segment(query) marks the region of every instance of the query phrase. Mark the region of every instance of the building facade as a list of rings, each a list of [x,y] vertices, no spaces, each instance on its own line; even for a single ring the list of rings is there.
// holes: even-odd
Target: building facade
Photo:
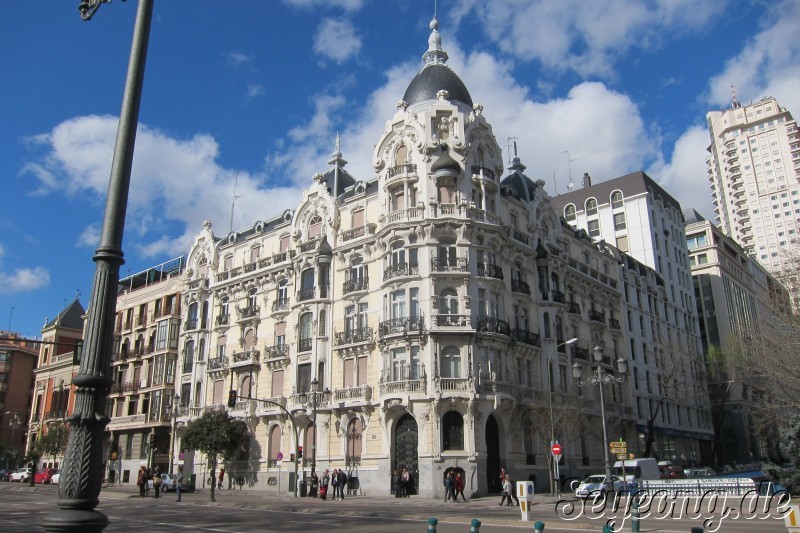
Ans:
[[[711,460],[711,442],[713,437],[708,392],[704,377],[704,361],[687,247],[684,235],[684,220],[679,203],[642,171],[595,184],[584,174],[583,187],[553,198],[553,204],[569,225],[586,231],[591,238],[619,250],[623,297],[621,314],[631,365],[632,394],[637,424],[639,453],[682,464],[708,464]]]
[[[343,467],[356,477],[366,494],[389,494],[392,471],[406,467],[412,475],[416,493],[427,496],[441,495],[443,474],[452,469],[464,472],[471,494],[498,492],[502,466],[521,479],[537,479],[537,488],[547,487],[551,427],[563,446],[562,478],[600,470],[604,453],[597,387],[579,388],[571,377],[572,364],[588,366],[594,346],[600,347],[609,370],[618,358],[628,359],[627,344],[619,320],[623,294],[614,253],[563,223],[540,182],[531,181],[518,157],[506,171],[492,128],[458,76],[447,65],[435,20],[421,72],[413,79],[373,149],[374,175],[360,181],[349,174],[337,147],[327,172],[316,175],[296,208],[280,216],[219,237],[207,221],[187,256],[178,381],[181,401],[175,460],[204,480],[206,460],[181,446],[181,428],[206,409],[223,408],[231,388],[241,396],[266,399],[273,403],[240,400],[230,413],[247,421],[252,434],[248,464],[229,465],[228,472],[261,489],[291,491],[291,458],[298,444],[305,452],[299,466],[303,472]],[[605,390],[607,417],[614,439],[637,434],[628,381]],[[287,411],[300,429],[297,443]]]
[[[708,149],[707,170],[717,218],[722,231],[741,245],[747,254],[756,258],[774,275],[782,275],[786,271],[798,270],[797,256],[793,253],[800,228],[800,133],[795,120],[787,109],[780,106],[776,98],[767,97],[744,105],[735,100],[731,108],[707,113],[707,120],[711,141]]]
[[[761,343],[763,339],[778,338],[783,325],[781,317],[791,309],[789,292],[740,246],[717,227],[694,211],[686,211],[686,236],[700,322],[701,337],[706,353],[712,352],[708,366],[715,435],[715,458],[718,465],[746,464],[762,460],[775,460],[773,439],[768,437],[770,432],[759,426],[753,418],[752,407],[755,395],[768,392],[769,386],[759,382],[745,370],[731,362],[744,360],[753,353],[752,347]]]
[[[182,310],[184,258],[179,257],[120,280],[117,299],[115,331],[118,338],[118,346],[113,353],[111,365],[113,384],[110,390],[107,406],[111,420],[107,427],[108,444],[105,456],[108,477],[126,482],[136,482],[136,473],[142,465],[159,467],[163,473],[168,470],[174,422],[176,388],[175,381]]]
[[[0,331],[0,399],[0,444],[9,447],[9,457],[5,459],[6,466],[17,465],[25,452],[25,447],[27,430],[26,423],[30,417],[33,386],[33,370],[36,363],[37,353],[34,345],[21,338],[15,333],[4,331]]]
[[[85,310],[77,298],[67,306],[52,321],[47,321],[41,331],[42,341],[39,347],[38,361],[34,373],[35,384],[33,404],[28,431],[28,449],[39,438],[45,435],[52,424],[65,424],[73,409],[75,396],[72,380],[78,369],[76,358],[80,351],[80,344],[83,338],[84,318]],[[49,456],[40,458],[40,465],[58,468],[63,459],[63,453],[54,457]]]

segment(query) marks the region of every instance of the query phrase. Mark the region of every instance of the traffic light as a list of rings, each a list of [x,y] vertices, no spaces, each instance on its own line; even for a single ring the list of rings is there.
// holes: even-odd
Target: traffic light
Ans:
[[[297,457],[298,459],[302,459],[303,457],[303,448],[302,446],[298,446],[297,451]]]
[[[228,405],[229,408],[233,408],[236,406],[237,398],[237,391],[235,390],[230,390],[229,392]]]
[[[152,450],[155,446],[156,440],[156,434],[154,433],[152,433],[149,435],[150,447]]]

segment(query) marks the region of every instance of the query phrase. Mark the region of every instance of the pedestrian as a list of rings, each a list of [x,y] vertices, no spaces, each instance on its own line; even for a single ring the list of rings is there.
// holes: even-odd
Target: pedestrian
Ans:
[[[220,490],[223,490],[223,482],[225,474],[225,469],[224,467],[220,469],[218,477],[218,487],[216,487]]]
[[[513,478],[510,474],[506,474],[507,479],[510,484],[511,488],[510,494],[514,501],[516,506],[519,506],[519,502],[518,498],[516,494],[516,490],[515,484]]]
[[[402,470],[401,479],[401,493],[402,497],[409,497],[409,487],[411,479],[411,475],[405,465]]]
[[[445,474],[443,482],[444,486],[445,492],[444,502],[448,502],[452,499],[452,495],[454,491],[454,479],[452,475],[452,469]]]
[[[317,497],[319,482],[319,478],[316,473],[317,472],[312,471],[310,481],[310,490],[308,496],[316,498]]]
[[[503,506],[507,498],[507,506],[511,506],[512,498],[512,486],[510,481],[508,477],[506,477],[503,482],[502,487],[500,506]]]
[[[174,479],[175,488],[177,495],[176,502],[181,502],[181,491],[183,475],[183,466],[179,464],[177,473]]]
[[[147,479],[147,475],[146,468],[143,464],[138,472],[137,481],[137,485],[139,488],[140,493],[140,497],[145,497],[146,493]]]
[[[392,473],[391,482],[391,492],[396,498],[400,498],[400,475],[398,470],[394,469]]]
[[[332,499],[334,500],[338,499],[339,485],[338,469],[334,469],[331,475],[331,485],[333,489],[333,494]]]
[[[326,469],[323,474],[319,491],[320,498],[325,501],[327,497],[328,487],[330,481],[329,470]]]
[[[158,500],[161,486],[162,480],[159,466],[154,469],[153,477],[154,497]]]
[[[348,475],[343,469],[339,469],[338,473],[339,479],[339,488],[340,500],[344,501],[344,494],[345,488],[348,482]]]
[[[464,489],[465,485],[463,475],[458,471],[455,478],[455,501],[458,502],[458,495],[460,494],[463,500],[463,501],[467,501],[464,495]]]

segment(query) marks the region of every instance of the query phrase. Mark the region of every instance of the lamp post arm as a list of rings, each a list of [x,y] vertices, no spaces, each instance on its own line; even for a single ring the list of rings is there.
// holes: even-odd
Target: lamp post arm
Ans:
[[[255,401],[264,403],[278,407],[289,417],[293,427],[295,439],[295,447],[296,453],[299,443],[299,435],[297,425],[294,417],[288,409],[279,403],[269,400],[249,397],[239,396],[240,399]],[[296,499],[297,495],[297,489],[298,459],[295,452],[294,472],[295,476],[295,482],[293,486],[293,494]]]

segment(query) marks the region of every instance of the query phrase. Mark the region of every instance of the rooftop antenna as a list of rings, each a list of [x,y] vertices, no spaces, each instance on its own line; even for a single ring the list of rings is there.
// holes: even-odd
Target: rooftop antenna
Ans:
[[[512,147],[513,147],[514,155],[515,158],[517,155],[517,150],[516,145],[517,137],[508,137],[507,140],[507,150],[509,155],[508,158],[508,164],[511,164],[512,159],[511,152]]]
[[[11,325],[14,308],[14,306],[10,306],[10,311],[8,325],[8,331],[10,335],[11,329]]]
[[[731,97],[732,99],[731,104],[731,108],[737,108],[741,107],[741,103],[739,102],[737,97],[736,94],[736,86],[732,84],[731,85],[730,87],[731,91]]]
[[[558,195],[557,181],[556,178],[556,170],[554,167],[553,172],[553,179],[554,183],[555,195]]]
[[[239,171],[237,170],[235,179],[234,190],[232,200],[231,212],[229,233],[232,233],[233,229],[233,223],[235,203],[236,199],[241,197],[236,195],[236,192],[238,184],[238,179]]]
[[[571,192],[574,188],[574,184],[573,179],[571,173],[571,162],[577,161],[577,159],[574,159],[570,158],[569,152],[570,151],[566,150],[561,153],[568,155],[567,156],[568,166],[568,175],[569,177],[568,188]]]

